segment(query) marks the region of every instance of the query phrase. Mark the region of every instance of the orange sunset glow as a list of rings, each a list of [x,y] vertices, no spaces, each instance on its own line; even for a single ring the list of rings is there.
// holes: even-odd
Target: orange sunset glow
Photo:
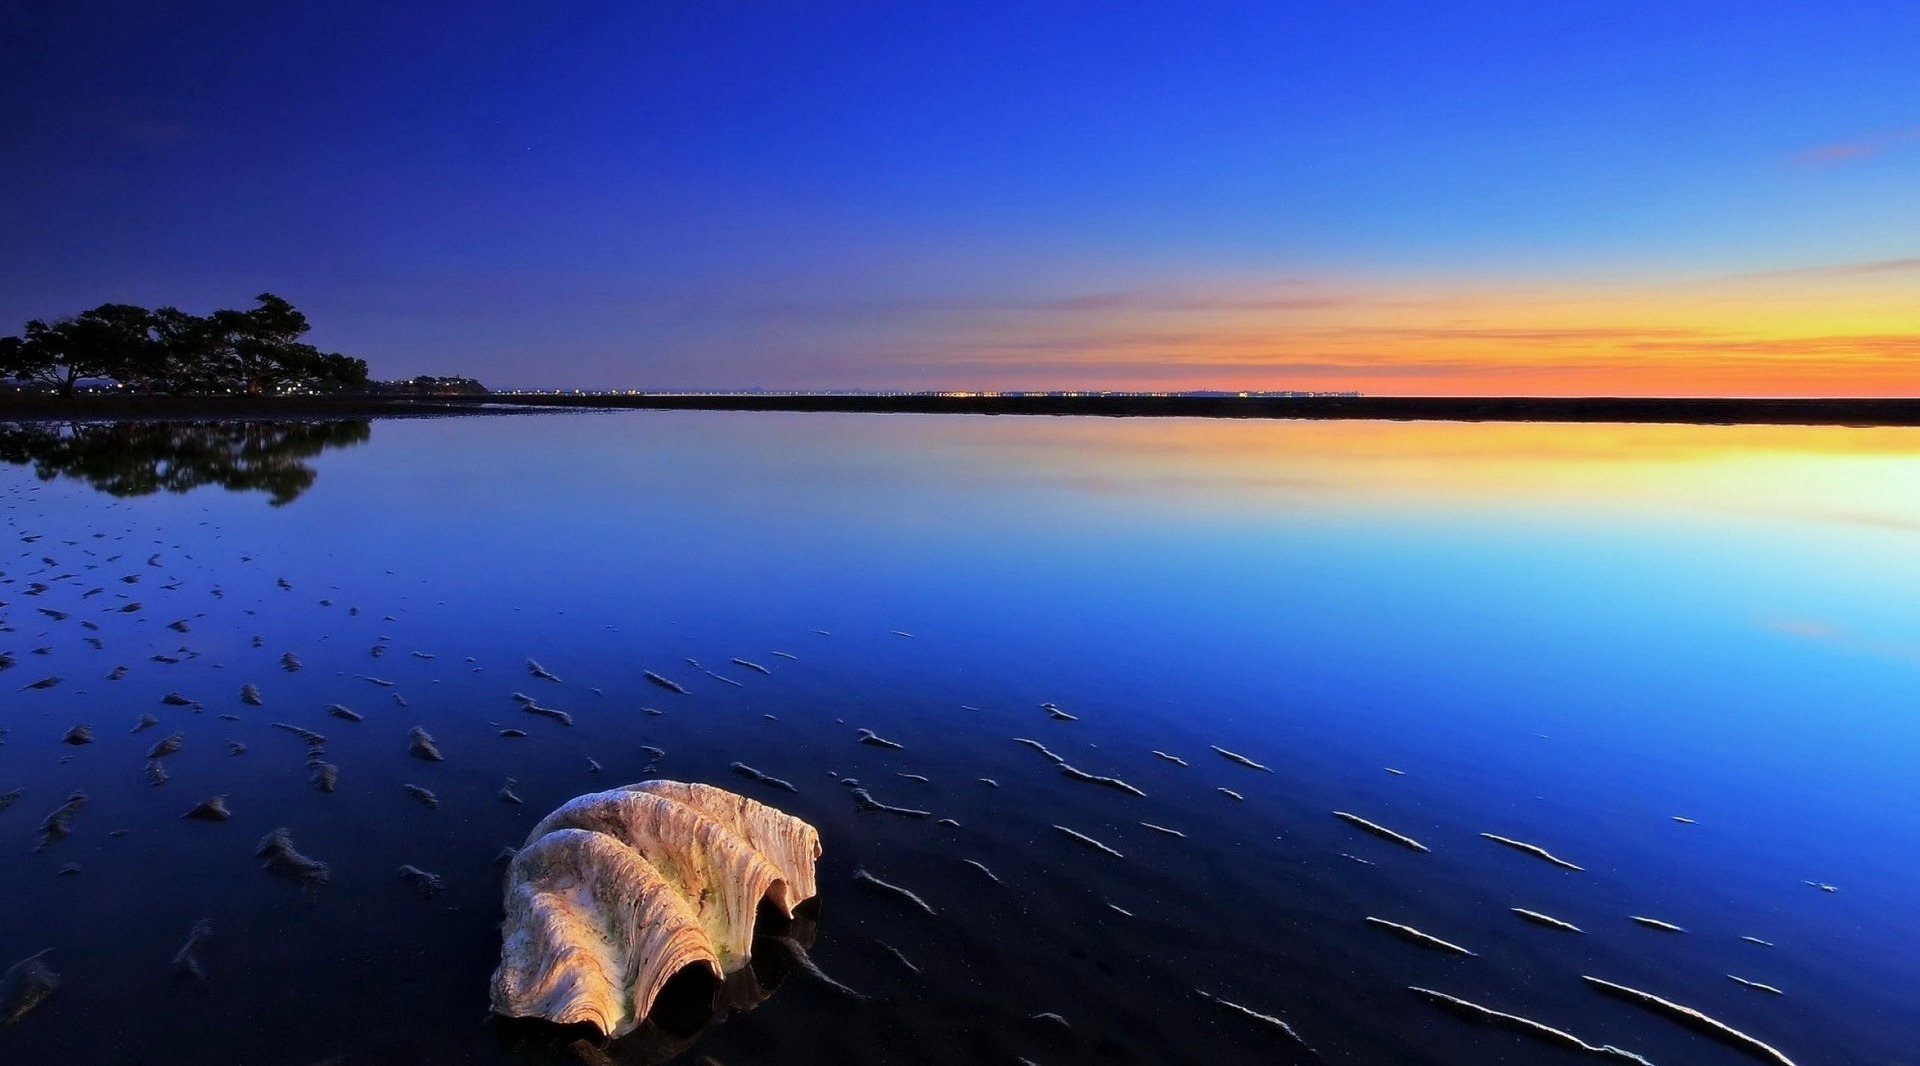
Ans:
[[[1232,297],[1115,292],[993,318],[949,360],[935,357],[933,377],[989,381],[1000,388],[1059,388],[1094,379],[1113,389],[1355,389],[1377,395],[1912,396],[1920,374],[1920,258],[1633,285],[1594,283],[1527,287],[1299,284],[1239,288]]]

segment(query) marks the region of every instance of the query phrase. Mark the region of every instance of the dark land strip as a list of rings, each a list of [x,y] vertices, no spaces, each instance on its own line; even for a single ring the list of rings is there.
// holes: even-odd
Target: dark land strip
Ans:
[[[229,419],[343,417],[399,417],[562,409],[625,409],[1085,416],[1509,422],[1743,424],[1869,426],[1920,426],[1920,398],[1800,398],[1782,399],[1614,397],[1243,397],[1233,396],[837,394],[561,394],[495,393],[484,396],[437,397],[333,396],[216,397],[86,396],[63,398],[47,395],[0,396],[0,420]]]

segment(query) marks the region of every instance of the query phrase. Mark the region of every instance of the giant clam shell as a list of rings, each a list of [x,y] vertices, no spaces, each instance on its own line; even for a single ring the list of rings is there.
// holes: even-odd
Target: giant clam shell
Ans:
[[[718,980],[747,965],[757,908],[764,900],[786,915],[816,894],[815,863],[821,852],[817,831],[796,817],[714,786],[658,780],[576,797],[539,822],[507,869],[501,962],[492,979],[491,1004],[497,1014],[593,1025],[609,1037],[623,1036],[641,1024],[667,981],[686,967],[703,967]]]

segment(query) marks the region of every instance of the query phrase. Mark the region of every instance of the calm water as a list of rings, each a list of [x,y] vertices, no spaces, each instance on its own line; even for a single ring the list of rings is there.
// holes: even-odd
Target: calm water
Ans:
[[[1281,1035],[1195,990],[1286,1020],[1325,1062],[1448,1064],[1596,1061],[1435,1010],[1407,986],[1433,988],[1677,1066],[1753,1060],[1581,982],[1587,973],[1685,1003],[1772,1044],[1801,1065],[1920,1063],[1920,919],[1910,901],[1920,866],[1920,564],[1920,432],[1870,430],[1245,423],[630,412],[402,421],[193,434],[96,429],[83,441],[0,433],[0,474],[4,527],[0,791],[22,790],[0,819],[0,967],[46,947],[63,987],[0,1038],[5,1063],[551,1063],[573,1035],[487,1022],[487,982],[500,950],[497,855],[564,799],[641,778],[659,746],[658,776],[713,782],[779,805],[818,826],[825,846],[816,963],[866,1001],[794,975],[760,1006],[707,1028],[683,1058],[728,1063],[1192,1063],[1313,1061]],[[278,825],[335,873],[316,901],[258,867],[254,842]],[[305,744],[274,721],[325,732],[340,790],[309,788]],[[172,973],[168,960],[199,918],[213,921],[202,983]],[[1145,799],[1066,778],[1018,736],[1142,789]],[[91,795],[66,838],[35,854],[39,822],[77,787]],[[1443,955],[1368,926],[1368,915],[1408,924],[1479,953]],[[934,917],[859,888],[859,866],[926,897]],[[934,819],[857,812],[842,777]],[[1355,812],[1425,843],[1422,855],[1349,827],[1330,812]],[[186,738],[157,787],[144,772],[146,749],[176,729]],[[1533,842],[1585,869],[1574,873],[1481,839],[1484,831]],[[406,862],[441,874],[447,891],[423,900],[394,874]],[[437,736],[444,764],[408,758],[406,732],[417,724]],[[572,728],[518,711],[515,690],[572,713]],[[792,796],[732,775],[734,759],[797,784]],[[196,801],[227,794],[227,823],[181,820]],[[1510,907],[1545,911],[1586,931],[1562,933],[1518,920]],[[1078,847],[1055,824],[1101,839],[1124,859]],[[863,726],[904,744],[895,752],[856,744]],[[1227,762],[1209,744],[1246,754],[1271,774]],[[647,684],[643,669],[680,681],[688,697]],[[437,792],[437,811],[408,797],[403,782]],[[529,655],[565,681],[530,678]],[[82,721],[96,743],[60,743]],[[496,797],[510,775],[525,806]]]

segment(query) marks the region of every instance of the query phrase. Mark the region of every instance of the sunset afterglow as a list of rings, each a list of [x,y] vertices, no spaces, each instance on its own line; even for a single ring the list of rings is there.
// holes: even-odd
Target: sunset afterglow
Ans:
[[[617,389],[1309,389],[1391,394],[1912,396],[1920,344],[1920,7],[1867,3],[1694,3],[1565,4],[847,5],[338,5],[219,18],[125,3],[7,17],[17,53],[0,76],[9,111],[0,324],[73,313],[105,300],[206,311],[276,291],[312,316],[316,344],[367,358],[375,378],[464,373],[497,387]]]

